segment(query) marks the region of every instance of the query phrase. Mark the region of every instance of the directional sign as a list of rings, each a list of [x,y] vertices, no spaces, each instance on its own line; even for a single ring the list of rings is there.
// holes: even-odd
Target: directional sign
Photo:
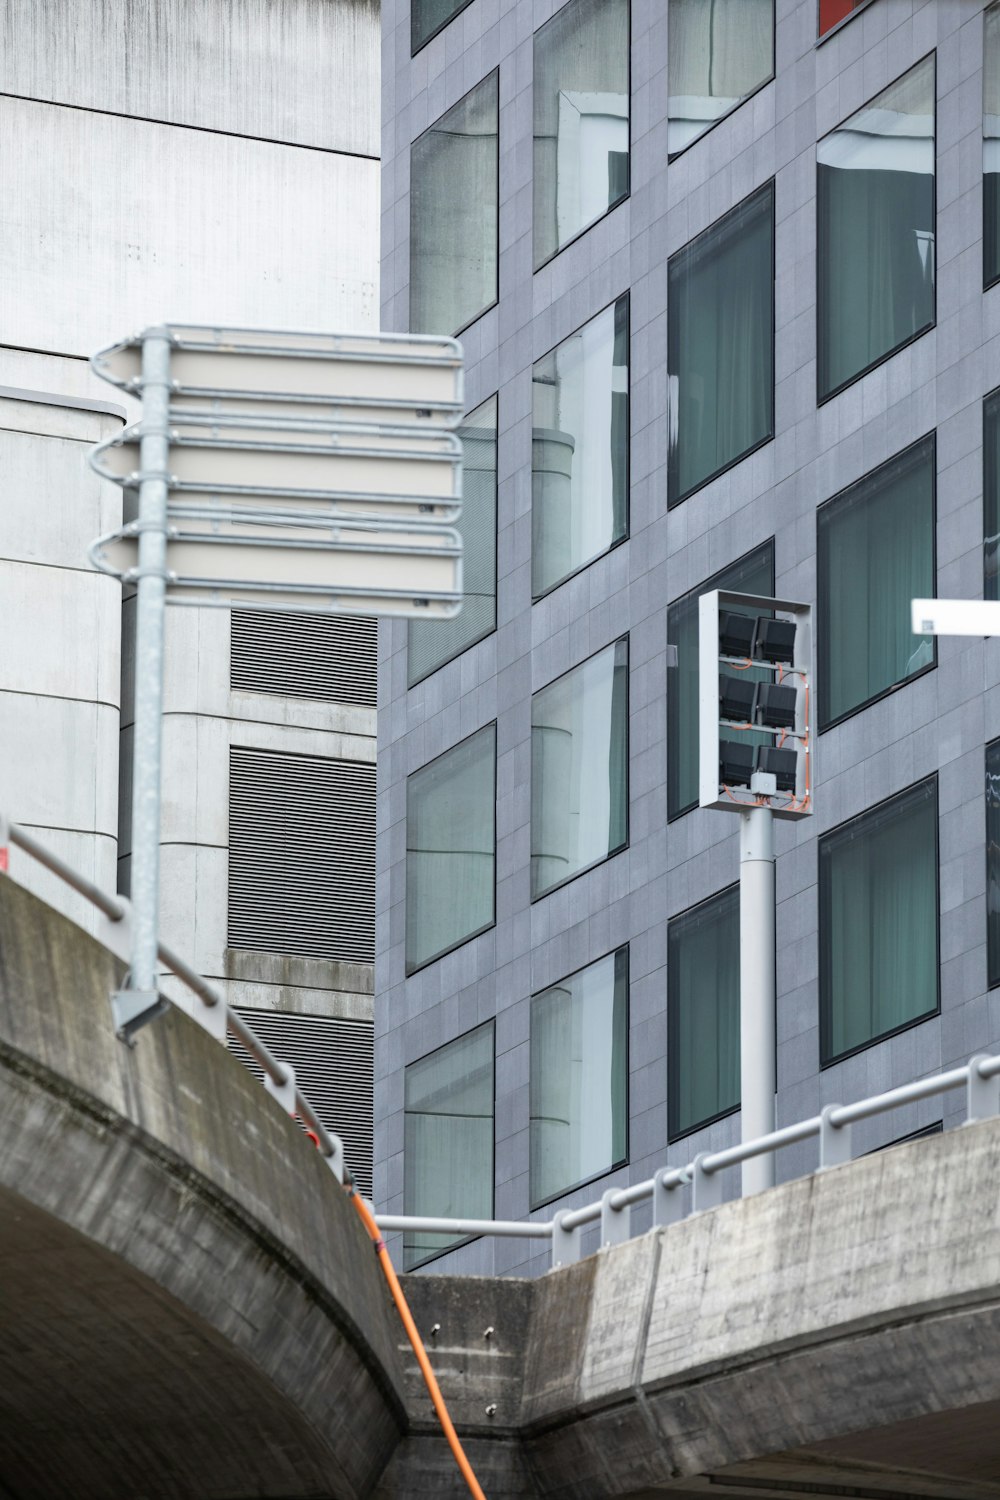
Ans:
[[[166,602],[231,607],[235,605],[344,614],[416,615],[431,619],[450,618],[460,611],[462,592],[462,542],[456,531],[426,527],[408,531],[340,526],[334,540],[290,534],[287,518],[275,516],[273,525],[250,534],[235,534],[233,527],[215,533],[169,529],[167,543]],[[136,577],[140,531],[137,524],[93,543],[91,557],[97,567],[127,583]]]
[[[462,446],[452,432],[374,433],[356,427],[332,431],[248,428],[241,426],[170,425],[167,487],[173,500],[192,504],[236,496],[269,509],[286,500],[299,510],[303,502],[347,515],[452,522],[460,514]],[[91,465],[98,474],[128,488],[137,488],[141,478],[141,425],[131,427],[92,450]]]
[[[169,325],[164,328],[170,340],[171,416],[243,414],[263,421],[354,422],[400,426],[449,427],[457,425],[464,407],[462,347],[452,338],[395,334],[319,334]],[[91,364],[97,375],[138,396],[142,391],[142,337],[113,345],[92,357]]]
[[[1000,634],[1000,602],[980,600],[936,599],[915,599],[911,601],[912,633],[920,635],[961,635],[985,637]]]

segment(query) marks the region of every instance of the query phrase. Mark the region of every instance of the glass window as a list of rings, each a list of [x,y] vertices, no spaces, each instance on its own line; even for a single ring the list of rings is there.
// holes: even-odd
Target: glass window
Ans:
[[[1000,739],[987,746],[986,754],[986,815],[988,982],[990,988],[1000,984]]]
[[[628,834],[627,709],[628,641],[623,638],[559,678],[532,697],[531,848],[531,892],[532,900],[626,846]]]
[[[406,918],[406,967],[408,974],[494,924],[495,796],[496,730],[492,723],[409,776],[407,783]]]
[[[740,1106],[740,999],[739,888],[734,886],[673,920],[668,924],[668,1134],[671,1141]]]
[[[984,15],[984,132],[983,163],[984,267],[984,285],[989,286],[1000,277],[1000,6],[992,6]]]
[[[537,598],[624,538],[628,522],[628,453],[629,431],[628,390],[628,296],[623,296],[533,365],[532,518],[532,593]]]
[[[819,33],[821,37],[849,15],[867,5],[870,0],[819,0]]]
[[[466,326],[498,300],[498,72],[494,72],[466,95],[411,145],[410,330],[416,333],[453,334]]]
[[[494,1141],[494,1025],[490,1021],[405,1068],[404,1169],[404,1212],[410,1216],[488,1218],[493,1217]],[[451,1238],[408,1230],[404,1237],[404,1269],[408,1268],[463,1241],[464,1235]]]
[[[472,0],[411,0],[411,54],[414,54],[455,16],[469,4]]]
[[[534,35],[534,220],[533,240],[535,269],[629,194],[629,0],[571,0]]]
[[[935,595],[935,548],[934,441],[932,436],[899,455],[820,508],[817,515],[818,668],[819,722],[822,730],[936,662],[934,637],[913,635],[911,627],[911,600]]]
[[[408,632],[408,682],[410,687],[490,633],[496,626],[497,397],[493,396],[465,418],[458,432],[463,447],[462,512],[456,527],[463,538],[463,600],[461,612],[454,619],[430,621],[410,620]]]
[[[818,397],[822,401],[934,323],[935,313],[935,69],[933,55],[918,64],[817,145],[818,282]]]
[[[773,351],[774,299],[772,186],[768,184],[670,259],[668,273],[668,500],[672,506],[773,435]]]
[[[532,1206],[537,1206],[626,1161],[627,1108],[628,952],[624,947],[531,998],[530,1049],[530,1189]]]
[[[774,553],[773,540],[762,546],[714,576],[669,607],[667,629],[668,642],[677,647],[677,666],[667,671],[668,801],[668,817],[673,819],[697,806],[699,797],[699,599],[705,593],[718,589],[774,597]],[[747,675],[754,680],[771,680],[773,674],[754,668]],[[773,743],[772,737],[755,734],[746,738],[751,743]]]
[[[819,839],[821,1065],[825,1065],[938,1010],[937,782],[933,776]]]
[[[668,0],[668,151],[671,156],[682,150],[774,75],[774,0]]]
[[[987,398],[984,407],[984,598],[995,600],[1000,598],[1000,390]]]

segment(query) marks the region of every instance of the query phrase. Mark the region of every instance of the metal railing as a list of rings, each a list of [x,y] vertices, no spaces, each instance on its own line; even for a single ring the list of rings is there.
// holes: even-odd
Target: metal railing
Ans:
[[[192,993],[194,1018],[224,1045],[228,1031],[232,1033],[263,1070],[265,1086],[289,1115],[298,1117],[313,1137],[317,1147],[340,1183],[351,1180],[346,1166],[342,1141],[322,1123],[308,1098],[298,1086],[293,1066],[278,1059],[210,982],[161,940],[158,945],[158,959]],[[131,905],[125,896],[109,893],[71,867],[25,829],[0,814],[0,852],[5,854],[8,843],[22,850],[92,904],[103,916],[97,936],[118,957],[128,963],[130,948]],[[0,861],[0,869],[6,868],[6,859]]]
[[[653,1227],[664,1227],[723,1203],[723,1171],[752,1159],[817,1136],[819,1143],[819,1171],[852,1161],[851,1125],[915,1102],[962,1088],[966,1089],[966,1124],[1000,1115],[1000,1056],[977,1052],[967,1064],[848,1105],[827,1104],[818,1115],[719,1151],[698,1153],[685,1167],[665,1166],[644,1182],[606,1190],[600,1199],[578,1208],[558,1210],[551,1219],[515,1221],[377,1214],[377,1224],[382,1231],[550,1240],[552,1268],[576,1262],[581,1255],[581,1229],[599,1222],[602,1248],[630,1239],[630,1208],[651,1200]],[[228,1027],[263,1069],[266,1088],[289,1113],[302,1119],[337,1179],[349,1180],[341,1139],[326,1129],[296,1082],[294,1068],[276,1058],[210,982],[161,941],[158,959],[192,992],[195,1018],[224,1044]],[[105,919],[98,937],[121,958],[128,960],[130,907],[126,897],[109,894],[61,860],[25,830],[0,816],[0,853],[8,842],[24,851],[94,905]],[[691,1188],[688,1208],[683,1189]]]
[[[378,1215],[378,1226],[385,1231],[550,1239],[552,1268],[579,1260],[581,1228],[599,1221],[601,1247],[622,1243],[630,1238],[630,1211],[633,1206],[652,1200],[652,1226],[665,1227],[686,1217],[683,1189],[690,1184],[690,1203],[686,1213],[695,1214],[722,1204],[724,1170],[816,1136],[819,1140],[819,1170],[852,1161],[851,1125],[905,1105],[965,1087],[967,1124],[1000,1114],[1000,1056],[977,1052],[965,1065],[847,1105],[827,1104],[818,1115],[720,1151],[699,1153],[684,1167],[663,1167],[647,1180],[622,1188],[609,1188],[600,1199],[579,1208],[558,1210],[550,1220],[498,1221],[471,1219],[440,1219],[403,1215]]]

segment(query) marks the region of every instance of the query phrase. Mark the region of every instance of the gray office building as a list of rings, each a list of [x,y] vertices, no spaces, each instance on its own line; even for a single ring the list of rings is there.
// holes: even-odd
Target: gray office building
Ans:
[[[814,608],[816,675],[809,711],[810,816],[777,826],[777,1122],[782,1125],[958,1063],[1000,1039],[1000,643],[911,634],[911,597],[997,598],[1000,473],[1000,10],[962,0],[383,0],[382,322],[385,328],[460,335],[468,362],[464,515],[468,602],[457,621],[380,631],[375,1198],[384,1212],[514,1218],[579,1203],[740,1138],[738,817],[698,806],[698,597],[712,587],[803,601]],[[529,1241],[476,1240],[456,1246],[416,1233],[401,1247],[407,1267],[530,1273],[547,1263]],[[949,1095],[858,1127],[857,1152],[953,1124],[962,1100]],[[778,1157],[779,1178],[811,1169],[816,1147],[803,1143]]]

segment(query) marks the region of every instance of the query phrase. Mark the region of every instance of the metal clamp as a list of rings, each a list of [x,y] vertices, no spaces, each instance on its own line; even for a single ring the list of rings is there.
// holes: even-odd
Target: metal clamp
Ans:
[[[979,1065],[984,1062],[993,1062],[991,1055],[986,1053],[977,1053],[970,1058],[968,1066],[967,1101],[967,1124],[995,1117],[1000,1111],[1000,1075],[983,1077],[979,1070]]]
[[[562,1222],[570,1210],[562,1210],[555,1214],[552,1223],[551,1269],[555,1269],[578,1262],[580,1258],[580,1228],[565,1229]]]
[[[683,1195],[680,1182],[675,1179],[682,1175],[669,1168],[663,1168],[654,1173],[652,1198],[654,1227],[664,1227],[682,1220],[684,1216]]]
[[[692,1164],[692,1213],[698,1213],[721,1205],[723,1201],[723,1186],[720,1172],[708,1172],[703,1164],[710,1158],[710,1153],[703,1152],[696,1155]]]
[[[602,1248],[624,1243],[630,1238],[630,1211],[628,1203],[616,1208],[612,1201],[621,1190],[617,1189],[609,1189],[602,1194],[601,1207],[601,1244]]]
[[[819,1152],[819,1170],[849,1162],[853,1159],[850,1123],[836,1125],[831,1116],[842,1107],[838,1104],[827,1104],[820,1113]]]

